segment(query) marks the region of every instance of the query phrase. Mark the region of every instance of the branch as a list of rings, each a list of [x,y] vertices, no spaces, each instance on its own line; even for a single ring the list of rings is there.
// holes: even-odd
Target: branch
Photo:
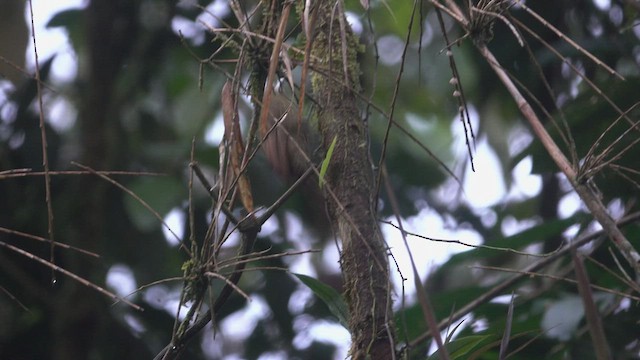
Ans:
[[[174,340],[170,343],[157,354],[154,360],[166,360],[179,358],[187,343],[197,335],[212,319],[212,315],[218,313],[233,291],[239,281],[247,262],[242,262],[237,264],[232,273],[214,304],[213,309],[206,312],[203,316],[184,332],[182,336]],[[245,255],[249,253],[253,247],[258,233],[260,229],[260,221],[259,223],[252,212],[238,224],[238,228],[242,235],[242,245],[239,251],[240,255]]]
[[[480,306],[488,302],[508,289],[519,281],[530,276],[530,274],[552,263],[559,258],[563,256],[572,249],[576,249],[584,245],[605,234],[604,229],[586,236],[571,243],[563,247],[551,255],[531,264],[527,267],[523,269],[516,275],[495,286],[470,303],[462,307],[448,318],[443,320],[439,325],[439,329],[444,329],[450,324],[458,320]],[[623,226],[640,221],[640,211],[622,218],[617,224],[617,226]],[[429,338],[431,332],[426,332],[407,344],[407,348],[414,347]]]
[[[600,199],[583,179],[579,177],[575,169],[551,137],[527,101],[519,91],[509,76],[485,44],[477,43],[476,47],[492,68],[511,95],[522,113],[553,160],[564,174],[594,217],[600,224],[633,269],[636,275],[636,281],[640,281],[640,256],[608,213],[606,208]]]

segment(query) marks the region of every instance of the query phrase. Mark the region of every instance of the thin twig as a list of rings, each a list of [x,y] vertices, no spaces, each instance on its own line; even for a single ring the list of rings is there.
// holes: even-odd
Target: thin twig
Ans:
[[[30,259],[40,263],[50,268],[53,272],[57,272],[67,276],[77,281],[83,285],[91,288],[105,295],[114,300],[123,302],[135,309],[141,311],[145,310],[137,305],[112,293],[101,287],[57,265],[34,255],[26,251],[14,246],[1,241],[0,242],[0,246],[4,247]]]
[[[35,235],[30,234],[2,227],[0,227],[0,232],[2,232],[13,235],[34,240],[43,242],[52,243],[56,247],[77,251],[83,254],[97,258],[100,258],[100,255],[77,247],[58,242],[54,241],[53,242],[49,239]]]
[[[480,306],[488,302],[510,288],[521,280],[528,277],[528,273],[534,272],[550,264],[567,253],[572,247],[577,248],[590,242],[607,233],[603,229],[594,233],[587,235],[568,244],[552,255],[531,264],[510,278],[493,287],[479,296],[474,300],[465,305],[453,314],[448,321],[446,319],[440,322],[439,329],[444,329],[447,325],[449,321],[453,322],[465,316]],[[640,211],[626,216],[617,223],[618,226],[623,226],[640,221]],[[430,336],[430,332],[426,332],[413,340],[406,345],[410,348],[414,347],[424,341]]]
[[[527,6],[520,0],[514,0],[517,4],[538,21],[553,32],[560,38],[572,46],[584,55],[586,56],[597,65],[601,67],[611,74],[617,77],[622,80],[625,80],[624,77],[614,70],[588,51],[582,47],[551,24]]]
[[[404,245],[408,254],[413,273],[414,283],[424,318],[437,345],[441,360],[449,360],[450,356],[444,345],[442,338],[438,329],[437,319],[425,288],[416,267],[412,252],[409,247],[406,234],[402,223],[402,219],[400,215],[399,206],[389,178],[383,163],[381,170],[383,177],[385,189],[388,196],[401,233]]]
[[[412,10],[408,25],[406,40],[402,50],[400,66],[394,84],[395,84],[389,111],[387,124],[384,137],[382,143],[382,148],[380,154],[380,159],[378,165],[378,169],[381,169],[385,161],[387,150],[390,132],[393,121],[400,85],[406,61],[406,55],[409,47],[413,25],[416,13],[418,1],[414,1]],[[377,178],[374,184],[375,188],[374,196],[378,199],[380,190],[382,176],[382,172],[379,170]]]
[[[453,239],[441,239],[429,237],[419,234],[405,230],[400,226],[393,223],[389,221],[384,220],[380,220],[380,222],[391,226],[399,230],[402,235],[407,235],[431,241],[445,243],[456,244],[468,247],[482,249],[493,250],[503,252],[512,253],[517,255],[535,257],[541,257],[541,258],[550,256],[556,253],[559,250],[555,250],[551,252],[542,254],[537,254],[515,250],[516,249],[498,247],[487,245],[479,244],[475,245],[466,243],[462,241]]]
[[[167,175],[162,173],[148,172],[116,171],[97,171],[93,172],[87,171],[49,171],[49,176],[85,175],[89,175],[95,173],[108,176],[113,175],[143,176],[165,176]],[[27,167],[22,169],[13,169],[4,171],[0,171],[0,180],[23,177],[34,176],[43,176],[46,172],[33,171]]]
[[[34,22],[33,5],[31,0],[29,0],[29,6],[35,61],[35,77],[37,88],[37,92],[40,134],[41,136],[41,142],[42,158],[44,170],[45,188],[45,199],[47,208],[48,222],[48,232],[50,244],[50,263],[55,263],[54,218],[51,191],[51,181],[49,171],[48,148],[45,123],[44,118],[44,109],[42,95],[42,87],[41,83],[39,58],[37,48],[35,27]],[[56,281],[55,274],[52,270],[51,276],[51,280],[54,285]]]
[[[485,44],[475,44],[480,53],[487,61],[515,101],[523,115],[528,121],[534,132],[556,164],[565,175],[575,190],[594,217],[606,231],[625,258],[634,270],[637,280],[640,281],[640,256],[633,246],[617,226],[615,222],[608,213],[606,208],[599,198],[586,184],[579,182],[575,166],[571,164],[551,137],[529,104]]]
[[[188,252],[190,251],[184,246],[183,241],[169,226],[164,220],[160,214],[154,209],[145,201],[132,191],[123,185],[107,176],[96,171],[89,167],[76,162],[72,162],[72,164],[98,176],[103,179],[117,187],[126,193],[131,196],[156,217],[161,224],[179,241],[181,247]]]

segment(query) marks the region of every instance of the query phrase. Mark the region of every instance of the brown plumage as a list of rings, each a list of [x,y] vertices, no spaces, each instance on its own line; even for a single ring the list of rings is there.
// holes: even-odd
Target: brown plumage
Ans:
[[[297,103],[281,94],[273,94],[269,108],[268,122],[266,127],[261,127],[261,137],[263,140],[263,149],[269,163],[284,182],[289,184],[294,182],[309,168],[310,164],[303,155],[302,150],[306,154],[306,158],[310,158],[311,153],[308,138],[308,126],[299,120]],[[277,122],[278,124],[274,130],[269,133],[271,129]]]
[[[308,123],[299,121],[297,103],[281,94],[274,94],[271,100],[267,125],[263,131],[261,128],[262,147],[270,165],[286,185],[291,185],[303,175],[312,164],[306,159],[313,159],[314,141]],[[327,238],[330,234],[330,226],[326,216],[325,201],[316,176],[312,175],[307,178],[298,190],[305,199],[302,211],[303,216],[313,233],[320,238]],[[267,132],[279,121],[279,125],[270,133]]]

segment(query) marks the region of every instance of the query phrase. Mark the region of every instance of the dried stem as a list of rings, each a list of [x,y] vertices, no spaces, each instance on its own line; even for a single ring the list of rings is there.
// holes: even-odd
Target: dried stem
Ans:
[[[580,182],[575,168],[565,156],[549,134],[532,108],[500,64],[490,51],[485,44],[476,44],[478,49],[502,82],[513,98],[523,115],[528,121],[534,132],[556,164],[568,179],[577,193],[595,218],[604,229],[633,269],[636,275],[636,281],[640,280],[640,255],[621,231],[608,213],[606,208],[595,192],[584,183]]]

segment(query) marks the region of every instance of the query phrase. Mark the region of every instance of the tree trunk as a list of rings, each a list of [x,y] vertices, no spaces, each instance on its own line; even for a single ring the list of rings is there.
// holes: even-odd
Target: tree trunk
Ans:
[[[327,184],[326,190],[327,205],[333,226],[342,242],[341,265],[345,282],[346,299],[350,310],[349,324],[352,340],[351,355],[353,359],[391,359],[394,348],[394,329],[391,306],[391,288],[386,250],[377,222],[375,209],[374,178],[369,153],[367,129],[357,109],[355,92],[359,91],[359,68],[356,57],[360,44],[349,27],[341,7],[334,2],[325,0],[318,3],[314,41],[312,51],[313,58],[320,61],[313,66],[324,70],[313,75],[314,92],[319,104],[318,122],[325,150],[335,141],[335,145],[326,176]]]
[[[82,93],[78,123],[80,131],[79,145],[81,149],[79,162],[96,170],[127,169],[126,164],[117,161],[116,154],[124,148],[121,136],[117,136],[118,112],[114,105],[115,83],[135,37],[133,29],[136,19],[135,5],[125,0],[92,0],[86,10],[86,28],[88,57],[81,76],[84,86]],[[54,300],[55,308],[52,312],[53,353],[50,358],[69,360],[90,358],[95,349],[105,349],[104,343],[119,338],[118,346],[113,348],[114,353],[125,353],[131,356],[136,353],[129,347],[128,336],[119,337],[124,333],[113,330],[125,331],[109,314],[107,305],[109,301],[92,289],[59,275],[60,283],[58,293]],[[107,236],[111,217],[109,195],[120,196],[117,191],[96,176],[87,175],[67,181],[70,185],[60,199],[74,199],[80,190],[84,194],[73,201],[64,202],[69,207],[61,211],[63,222],[70,216],[76,216],[80,219],[66,229],[64,240],[77,247],[92,250],[108,258]],[[75,252],[64,252],[59,260],[61,265],[76,274],[99,284],[103,281],[103,270],[94,259]]]

